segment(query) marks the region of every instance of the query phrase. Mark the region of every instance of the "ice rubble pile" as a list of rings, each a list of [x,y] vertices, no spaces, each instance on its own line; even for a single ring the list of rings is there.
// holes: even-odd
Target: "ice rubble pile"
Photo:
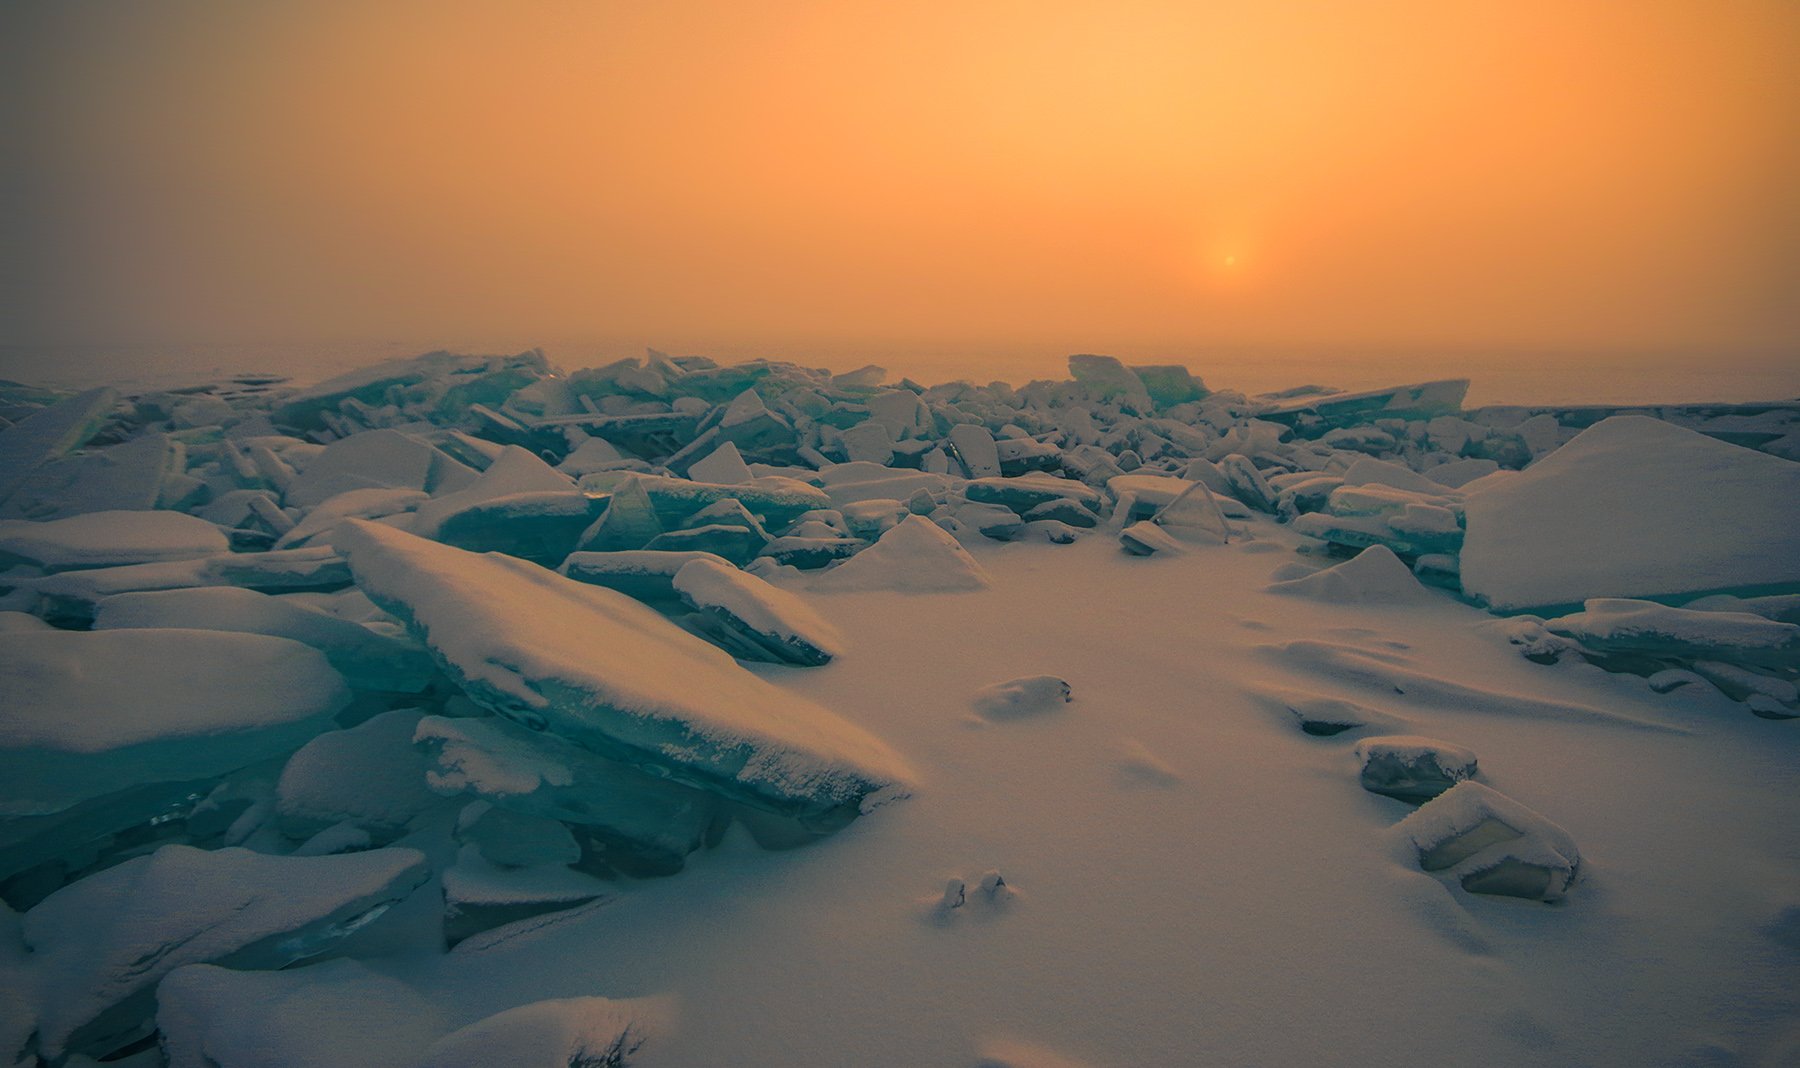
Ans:
[[[1280,591],[1354,602],[1418,599],[1408,572],[1501,609],[1572,607],[1584,597],[1685,597],[1706,626],[1591,600],[1584,615],[1515,621],[1522,643],[1651,674],[1653,686],[1705,680],[1767,714],[1794,708],[1791,594],[1800,591],[1797,405],[1690,407],[1619,420],[1603,409],[1463,411],[1460,380],[1344,395],[1310,387],[1262,397],[1211,391],[1184,369],[1072,356],[1069,380],[1021,386],[890,382],[878,367],[836,375],[765,360],[733,366],[658,354],[564,375],[537,353],[485,358],[440,352],[381,364],[301,390],[266,375],[130,397],[106,388],[71,395],[0,382],[0,878],[6,992],[0,1055],[107,1055],[157,1030],[175,1063],[255,1064],[256,1049],[302,1047],[314,1013],[370,1032],[352,988],[394,983],[347,961],[291,973],[255,972],[341,949],[417,889],[441,896],[443,941],[469,953],[611,898],[612,879],[671,874],[735,820],[771,847],[826,833],[907,787],[903,761],[851,721],[752,675],[742,659],[813,668],[853,654],[812,601],[873,591],[956,594],[991,582],[970,548],[994,541],[1114,537],[1132,555],[1176,554],[1240,539],[1258,522],[1288,522],[1337,552],[1381,549]],[[525,1031],[621,1060],[655,1014],[633,1003],[580,999],[511,1009],[481,1023],[428,1013],[382,1036],[431,1063],[491,1063]],[[1365,777],[1407,797],[1442,786],[1472,813],[1488,803],[1442,746],[1430,760],[1399,742],[1365,753]],[[245,1031],[220,1025],[266,994],[290,1006]],[[1057,680],[1019,680],[1020,693],[1067,697]]]

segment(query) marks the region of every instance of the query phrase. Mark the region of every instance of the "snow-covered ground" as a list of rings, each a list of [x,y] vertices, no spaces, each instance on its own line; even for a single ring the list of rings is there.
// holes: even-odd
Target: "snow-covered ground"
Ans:
[[[1640,411],[1465,409],[1462,382],[1285,398],[1210,391],[1181,370],[1078,357],[1072,381],[1008,390],[661,358],[562,376],[533,354],[498,360],[430,356],[302,390],[249,380],[184,394],[0,393],[0,969],[0,1063],[252,1066],[1178,1065],[1793,1065],[1800,1056],[1800,634],[1800,411],[1792,405]]]

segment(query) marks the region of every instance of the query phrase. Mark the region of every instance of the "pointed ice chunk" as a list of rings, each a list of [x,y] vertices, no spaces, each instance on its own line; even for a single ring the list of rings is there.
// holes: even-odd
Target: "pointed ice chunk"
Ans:
[[[724,563],[702,559],[686,564],[672,582],[684,601],[705,619],[704,633],[738,658],[811,666],[823,665],[842,652],[842,636],[797,595]]]
[[[1167,531],[1178,540],[1193,544],[1227,544],[1230,540],[1230,526],[1218,502],[1204,483],[1194,482],[1153,516],[1153,522]]]
[[[555,566],[573,550],[610,503],[572,489],[524,492],[472,503],[442,518],[435,540],[474,552],[502,552],[548,566]]]
[[[908,778],[904,763],[876,738],[796,694],[778,689],[739,667],[731,658],[624,595],[573,581],[526,562],[494,554],[477,556],[363,521],[349,521],[336,535],[364,592],[417,633],[469,697],[492,710],[600,753],[777,812],[806,816],[859,805],[866,797]]]
[[[1433,597],[1418,581],[1414,574],[1391,550],[1380,544],[1365,549],[1347,561],[1303,577],[1274,583],[1267,587],[1268,592],[1294,595],[1339,604],[1404,604],[1430,601]]]
[[[451,516],[473,505],[516,494],[544,491],[567,491],[573,487],[572,481],[535,455],[517,446],[508,446],[504,453],[489,466],[472,485],[422,504],[410,529],[423,537],[435,537],[441,525]]]
[[[665,530],[639,477],[629,476],[613,488],[599,519],[581,535],[578,544],[581,553],[606,554],[642,550]]]
[[[906,592],[949,592],[985,589],[990,582],[985,572],[967,551],[931,520],[910,514],[871,546],[814,579],[811,589],[834,592],[873,590],[894,590]]]
[[[132,785],[210,778],[290,751],[324,728],[351,697],[341,677],[315,649],[283,638],[209,631],[162,629],[88,633],[52,630],[8,634],[0,646],[0,815],[47,814]]]
[[[49,570],[115,566],[169,560],[189,559],[229,551],[229,542],[216,525],[196,517],[171,511],[102,511],[46,522],[0,520],[0,561],[11,555]]]
[[[41,972],[39,1051],[53,1061],[71,1052],[103,1056],[149,1031],[157,981],[183,964],[211,963],[240,968],[278,968],[322,953],[402,899],[431,875],[422,853],[394,848],[335,856],[300,858],[269,856],[234,847],[211,852],[175,845],[126,862],[57,891],[24,915],[24,935]]]
[[[690,478],[699,482],[727,485],[749,483],[754,477],[734,442],[726,441],[711,453],[688,467],[687,473]]]

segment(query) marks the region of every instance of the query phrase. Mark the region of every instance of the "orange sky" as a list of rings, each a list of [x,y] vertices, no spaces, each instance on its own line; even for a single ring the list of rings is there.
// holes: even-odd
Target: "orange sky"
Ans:
[[[1159,343],[1795,351],[1800,331],[1800,4],[1785,0],[1450,3],[650,3],[268,2],[26,3],[0,12],[8,151],[0,162],[0,343],[460,338],[470,345],[593,336],[705,351],[709,344],[1037,344],[1099,350]]]

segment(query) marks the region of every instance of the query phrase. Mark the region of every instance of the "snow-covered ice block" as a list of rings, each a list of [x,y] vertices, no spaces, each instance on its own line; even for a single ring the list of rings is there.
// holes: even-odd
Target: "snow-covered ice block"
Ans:
[[[1401,465],[1362,455],[1354,460],[1341,476],[1345,486],[1383,485],[1412,492],[1435,495],[1441,495],[1450,491],[1444,484]]]
[[[579,997],[535,1002],[490,1016],[445,1036],[429,1049],[417,1068],[492,1068],[497,1065],[542,1066],[549,1068],[626,1068],[645,1043],[668,1029],[673,1013],[669,1002],[661,999],[609,999],[601,997]]]
[[[699,560],[710,561],[729,567],[728,562],[712,553],[693,551],[628,550],[604,552],[585,551],[570,554],[557,569],[563,575],[574,580],[615,590],[641,601],[652,602],[676,600],[679,596],[674,586],[674,578],[686,564]]]
[[[1219,503],[1205,483],[1195,482],[1188,485],[1153,516],[1152,521],[1178,540],[1192,544],[1227,544],[1230,540],[1231,528]]]
[[[1121,531],[1119,537],[1122,548],[1128,553],[1138,556],[1148,556],[1160,553],[1171,555],[1178,555],[1187,551],[1186,545],[1163,527],[1149,520],[1132,523]]]
[[[1114,401],[1127,411],[1148,415],[1154,408],[1147,388],[1140,377],[1114,357],[1090,354],[1079,354],[1068,357],[1069,370],[1075,381],[1085,387],[1095,399]]]
[[[918,593],[972,591],[986,588],[990,584],[986,573],[968,552],[937,524],[921,516],[910,515],[884,534],[876,543],[814,578],[811,589],[832,592],[887,590]]]
[[[738,658],[813,666],[823,665],[842,652],[842,636],[799,596],[718,560],[701,559],[688,562],[673,578],[673,587],[702,618],[703,633]]]
[[[193,559],[61,572],[19,582],[44,599],[40,613],[51,619],[82,625],[91,622],[101,601],[115,595],[134,592],[218,586],[236,586],[263,592],[340,589],[350,584],[351,577],[347,562],[327,544],[303,548],[250,553],[226,553]]]
[[[156,1022],[168,1068],[414,1068],[425,1049],[452,1029],[441,1008],[414,988],[353,960],[339,959],[303,968],[278,971],[239,971],[208,964],[190,964],[170,972],[156,988]]]
[[[555,863],[523,867],[502,867],[489,862],[474,845],[462,847],[455,862],[441,874],[445,906],[444,929],[446,945],[454,946],[472,935],[551,912],[561,911],[612,896],[605,883],[589,875]]]
[[[1800,667],[1800,626],[1742,612],[1689,610],[1643,600],[1596,598],[1585,601],[1584,611],[1551,619],[1543,624],[1548,631],[1577,641],[1584,647],[1595,652],[1628,652],[1664,657],[1726,661],[1776,668]]]
[[[1616,416],[1597,423],[1528,469],[1506,478],[1467,487],[1467,534],[1460,553],[1463,590],[1494,609],[1507,611],[1576,604],[1590,598],[1660,596],[1754,588],[1785,588],[1800,584],[1800,464],[1733,445],[1650,417]]]
[[[425,778],[430,762],[411,744],[421,716],[413,710],[395,710],[380,714],[352,728],[319,734],[288,759],[278,782],[276,810],[284,833],[293,838],[305,838],[345,821],[370,831],[376,840],[386,842],[399,837],[415,819],[444,803],[429,787]]]
[[[1366,738],[1357,743],[1355,753],[1361,762],[1360,783],[1365,790],[1408,801],[1422,801],[1436,796],[1474,775],[1477,769],[1476,755],[1466,748],[1420,736],[1397,735]]]
[[[105,567],[201,557],[229,551],[229,541],[216,525],[196,517],[173,511],[90,512],[54,521],[0,520],[0,562],[12,556],[50,570]]]
[[[529,563],[496,554],[478,556],[363,521],[348,521],[336,535],[363,590],[379,605],[408,624],[472,700],[533,728],[549,731],[599,753],[777,812],[807,817],[859,806],[865,798],[911,777],[902,762],[884,743],[813,702],[764,682],[719,651],[623,594],[574,581]]]
[[[210,631],[159,629],[88,633],[53,630],[9,634],[0,645],[0,813],[6,815],[47,814],[137,784],[205,779],[290,751],[326,727],[351,696],[342,678],[316,649],[284,638]]]
[[[1482,784],[1464,780],[1426,803],[1395,826],[1392,832],[1424,870],[1454,877],[1469,892],[1554,901],[1564,898],[1580,869],[1580,856],[1569,833],[1531,809]]]
[[[720,819],[720,807],[710,794],[605,758],[550,734],[532,731],[503,718],[453,719],[431,716],[421,720],[413,738],[431,761],[425,778],[430,788],[444,795],[468,794],[507,810],[582,826],[604,845],[609,865],[636,874],[665,874],[681,869],[685,857],[701,846]]]
[[[415,850],[393,848],[336,856],[299,858],[271,856],[232,847],[210,852],[173,844],[91,876],[54,893],[24,915],[23,932],[40,974],[39,1052],[53,1061],[67,1053],[106,1054],[139,1037],[149,1026],[156,982],[183,964],[212,963],[230,967],[272,969],[321,954],[401,900],[430,876],[424,856]]]
[[[977,691],[973,700],[976,710],[984,717],[997,720],[1029,717],[1051,711],[1073,700],[1071,686],[1064,680],[1051,674],[1017,678],[985,687]]]
[[[947,435],[971,478],[999,477],[1001,473],[999,456],[993,435],[982,425],[960,423],[951,427]]]
[[[1394,729],[1403,726],[1404,720],[1400,717],[1341,698],[1295,691],[1270,689],[1254,691],[1254,695],[1266,704],[1290,716],[1301,731],[1311,736],[1328,737],[1363,728]]]
[[[1365,549],[1347,561],[1303,577],[1274,583],[1267,587],[1268,592],[1305,597],[1336,604],[1399,604],[1418,603],[1431,600],[1432,596],[1419,582],[1412,571],[1387,546],[1375,545]]]
[[[687,518],[706,506],[730,499],[736,499],[771,530],[783,530],[805,512],[832,507],[831,499],[817,486],[782,476],[763,476],[742,484],[720,485],[654,475],[637,475],[633,480],[641,487],[664,529],[678,528]],[[596,493],[595,476],[587,476],[582,481],[583,492]]]
[[[128,593],[107,597],[99,603],[92,626],[97,630],[172,628],[263,634],[295,640],[319,650],[353,688],[412,693],[423,691],[435,673],[435,665],[419,643],[388,634],[292,600],[241,588],[220,586]]]
[[[1086,483],[1045,473],[1031,473],[1010,477],[996,477],[973,479],[965,485],[964,492],[968,500],[1005,506],[1022,515],[1033,508],[1046,502],[1068,500],[1097,511],[1103,506],[1102,493]]]

